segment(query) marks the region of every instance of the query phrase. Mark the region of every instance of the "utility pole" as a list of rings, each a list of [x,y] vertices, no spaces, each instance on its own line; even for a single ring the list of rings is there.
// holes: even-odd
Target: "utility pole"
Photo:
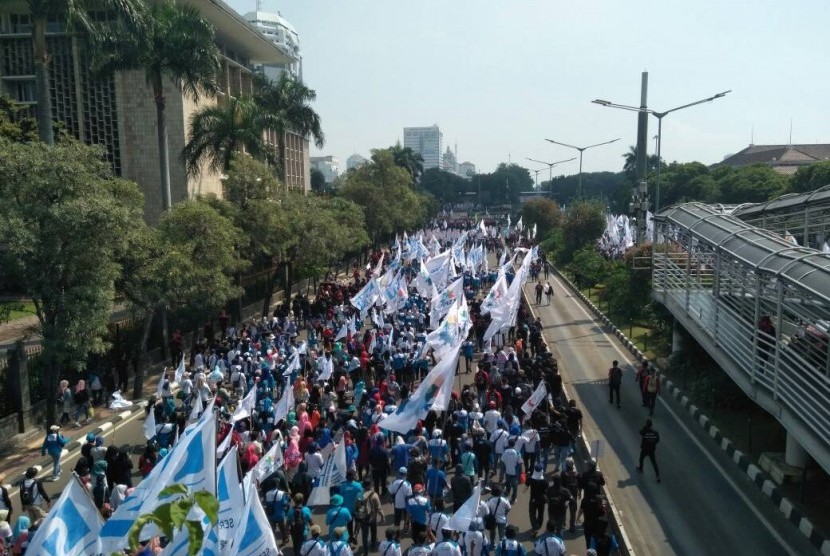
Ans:
[[[638,114],[638,126],[636,150],[636,173],[637,183],[632,202],[632,212],[636,213],[638,218],[637,225],[638,232],[637,243],[643,243],[646,238],[647,214],[649,207],[649,200],[647,180],[647,170],[648,114],[647,101],[648,79],[648,72],[643,72],[641,78],[641,95],[640,110]]]

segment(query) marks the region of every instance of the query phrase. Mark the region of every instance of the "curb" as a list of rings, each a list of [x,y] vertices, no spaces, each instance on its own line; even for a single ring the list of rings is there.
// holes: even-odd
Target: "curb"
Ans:
[[[146,406],[146,400],[142,400],[129,409],[122,411],[109,420],[100,424],[95,429],[89,432],[97,436],[102,435],[119,423],[127,419],[139,410],[143,410]],[[71,441],[63,448],[61,459],[65,458],[73,451],[79,449],[87,443],[85,435],[82,438]],[[37,471],[38,476],[45,470],[50,471],[53,465],[51,457],[45,457],[39,464],[32,465]],[[10,490],[14,486],[19,486],[25,478],[25,470],[20,478],[10,484],[1,485]]]
[[[724,437],[718,428],[713,425],[709,417],[704,414],[656,365],[652,364],[667,391],[689,414],[700,427],[747,476],[764,495],[768,497],[789,522],[793,524],[823,556],[830,556],[830,540],[821,532],[817,530],[809,519],[785,496],[767,474],[754,464],[750,458],[737,449],[730,439]],[[645,359],[644,355],[604,313],[595,305],[566,277],[554,267],[553,271],[563,283],[567,285],[592,312],[606,324],[634,357],[641,362]]]
[[[616,531],[619,535],[619,542],[622,553],[628,556],[635,556],[635,552],[633,546],[625,528],[622,518],[616,505],[607,489],[603,488],[614,522],[616,526]],[[584,453],[590,457],[590,445],[584,433],[577,441]],[[536,313],[529,301],[523,287],[522,289],[522,295],[530,313],[536,318]],[[571,398],[564,383],[562,383],[562,391],[567,401]],[[551,350],[542,334],[542,341],[550,352]],[[599,463],[597,467],[599,470]]]

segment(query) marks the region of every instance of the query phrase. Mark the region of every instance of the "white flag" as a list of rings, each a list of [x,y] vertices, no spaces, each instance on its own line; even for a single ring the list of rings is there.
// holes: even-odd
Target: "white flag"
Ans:
[[[188,423],[194,423],[198,421],[200,417],[204,410],[204,408],[200,393],[198,392],[194,392],[190,395],[193,399],[193,406],[189,415],[188,419]]]
[[[253,482],[248,482],[245,494],[246,502],[240,520],[240,524],[235,533],[232,545],[232,553],[238,556],[247,556],[274,555],[281,554],[277,546],[272,528],[260,501],[256,486]]]
[[[175,372],[175,382],[181,384],[184,375],[185,369],[185,357],[183,353],[180,363]]]
[[[540,383],[528,400],[522,405],[521,409],[524,413],[527,416],[531,414],[533,410],[537,408],[547,396],[547,388],[544,380],[540,382]]]
[[[257,483],[261,483],[267,478],[283,466],[284,460],[281,444],[278,439],[250,471]]]
[[[240,523],[237,518],[240,509],[244,507],[244,501],[240,484],[237,449],[234,445],[228,453],[220,463],[217,470],[217,498],[219,502],[219,523],[223,524],[218,528],[219,548],[223,552],[233,539],[234,534]]]
[[[68,484],[29,542],[27,553],[34,555],[67,556],[94,554],[101,552],[99,545],[99,534],[104,522],[91,497],[74,473]]]
[[[233,427],[231,427],[219,446],[217,448],[217,458],[221,458],[228,450],[231,445],[232,438],[233,434]]]
[[[474,489],[473,493],[451,517],[445,527],[457,531],[465,531],[469,530],[470,523],[476,519],[481,496],[481,485],[477,484]]]
[[[286,381],[285,387],[281,397],[274,408],[274,415],[273,420],[274,424],[278,423],[280,420],[285,418],[294,407],[295,402],[293,389],[289,381]]]
[[[336,342],[342,338],[346,338],[348,333],[348,324],[344,323],[335,337],[334,340]]]
[[[483,219],[481,219],[479,226],[480,232],[481,230],[482,235],[487,236],[487,231]]]
[[[156,436],[156,426],[155,412],[153,407],[150,407],[146,418],[143,427],[144,434],[145,438],[149,441]]]
[[[167,380],[166,375],[167,369],[165,368],[162,372],[157,387],[157,397],[162,399],[164,389],[164,385]]]
[[[328,505],[330,503],[329,492],[330,487],[340,485],[346,478],[347,469],[345,447],[345,441],[341,441],[333,452],[329,454],[318,476],[314,481],[314,487],[307,503],[308,506]]]
[[[463,284],[463,277],[456,280],[432,299],[431,303],[430,318],[430,325],[433,329],[438,327],[440,318],[444,316],[458,299],[464,295]]]
[[[235,423],[250,416],[256,408],[256,396],[257,388],[252,388],[243,399],[232,415],[231,422]]]

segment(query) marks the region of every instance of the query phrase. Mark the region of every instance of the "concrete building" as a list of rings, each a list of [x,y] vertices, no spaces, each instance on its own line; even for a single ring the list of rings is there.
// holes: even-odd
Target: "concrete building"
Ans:
[[[50,24],[47,40],[51,59],[50,69],[51,99],[55,119],[63,123],[68,133],[85,143],[103,145],[116,175],[137,182],[145,196],[145,217],[150,223],[158,221],[162,211],[162,204],[156,124],[156,109],[151,88],[146,84],[143,71],[124,72],[108,78],[93,78],[89,71],[90,58],[78,40],[66,34],[61,25]],[[254,64],[289,64],[291,59],[221,0],[189,0],[216,29],[216,42],[222,54],[222,67],[218,80],[221,91],[215,99],[200,98],[198,103],[180,93],[170,81],[165,82],[166,111],[170,160],[171,194],[173,203],[200,194],[222,195],[220,176],[205,167],[198,177],[189,177],[178,156],[187,140],[187,127],[191,115],[202,107],[225,102],[227,98],[252,93]],[[23,4],[4,4],[0,16],[0,89],[14,99],[34,107],[38,101],[35,96],[30,17]],[[307,138],[288,133],[286,169],[288,186],[310,189],[310,171]],[[276,148],[276,135],[272,132],[267,139]]]
[[[246,13],[243,18],[255,27],[281,50],[290,59],[286,62],[280,63],[267,63],[261,65],[264,75],[275,81],[284,71],[302,80],[302,59],[299,36],[293,26],[278,13],[255,11]]]
[[[324,175],[326,184],[331,184],[334,180],[334,179],[340,175],[340,160],[333,156],[323,156],[321,157],[311,157],[310,160],[311,167],[320,171]]]
[[[348,157],[346,162],[347,170],[349,170],[360,167],[368,162],[368,159],[356,153]]]
[[[437,124],[429,127],[405,127],[403,131],[404,133],[404,147],[409,148],[413,151],[420,154],[424,160],[423,165],[424,169],[435,168],[442,168],[443,146],[443,135]]]
[[[471,179],[476,172],[476,167],[472,162],[465,161],[465,162],[458,164],[457,174],[466,179]]]
[[[441,169],[445,171],[453,173],[457,173],[458,169],[458,165],[456,155],[448,146],[443,154],[442,163]]]
[[[778,173],[785,175],[793,175],[800,167],[823,161],[830,160],[830,144],[793,144],[791,145],[751,145],[735,154],[729,155],[722,161],[712,166],[713,168],[721,166],[741,167],[756,164],[763,164],[769,166]]]

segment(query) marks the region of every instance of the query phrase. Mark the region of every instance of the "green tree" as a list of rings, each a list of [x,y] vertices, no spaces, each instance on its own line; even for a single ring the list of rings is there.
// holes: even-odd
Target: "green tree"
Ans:
[[[403,147],[397,143],[388,149],[391,154],[396,165],[406,170],[410,174],[412,185],[416,185],[424,172],[423,164],[424,160],[421,154],[414,152],[410,147]]]
[[[480,184],[482,195],[482,200],[486,205],[503,204],[518,205],[521,192],[532,191],[534,188],[534,183],[529,170],[516,164],[501,163],[493,173],[476,175],[473,181],[474,186]]]
[[[11,98],[4,94],[0,93],[0,138],[8,140],[12,142],[30,142],[38,139],[37,122],[31,118],[21,116],[21,112],[25,109],[25,106],[15,102]]]
[[[806,166],[800,167],[792,177],[790,183],[789,192],[802,193],[812,191],[828,185],[830,185],[830,161],[822,161]]]
[[[140,10],[140,0],[26,0],[25,4],[31,16],[31,31],[33,50],[33,62],[36,81],[36,118],[40,140],[50,145],[54,144],[53,118],[50,91],[49,66],[51,59],[47,45],[47,34],[50,23],[58,20],[70,34],[79,35],[93,41],[99,38],[115,25],[120,30],[143,26]],[[19,5],[18,0],[0,0],[0,7]],[[104,25],[100,23],[99,14],[108,14],[110,20]]]
[[[608,272],[608,263],[600,254],[595,246],[585,246],[574,253],[573,259],[568,265],[568,269],[574,276],[578,287],[592,287],[606,279]]]
[[[270,128],[276,132],[278,144],[278,172],[282,181],[286,182],[286,150],[285,137],[287,132],[293,131],[304,137],[311,136],[317,148],[322,148],[325,140],[319,116],[310,105],[316,98],[316,92],[301,81],[287,72],[282,72],[277,80],[273,81],[262,75],[256,77],[255,87],[256,91],[254,98],[257,105],[269,115],[272,124]]]
[[[310,172],[311,188],[313,192],[320,193],[325,193],[328,188],[323,172],[316,168],[311,168]]]
[[[593,245],[601,236],[606,227],[604,206],[595,201],[577,201],[568,207],[562,227],[562,238],[563,244],[559,262],[564,263],[570,262],[574,253],[579,249],[587,245]]]
[[[561,225],[563,217],[558,205],[555,202],[545,198],[537,198],[529,201],[522,206],[522,214],[524,226],[531,230],[535,224],[537,227],[537,237],[541,238],[545,236],[553,229]]]
[[[431,168],[424,171],[420,178],[419,189],[430,194],[436,199],[444,203],[454,203],[460,200],[462,194],[470,190],[472,186],[470,182],[455,174],[436,168]]]
[[[679,163],[675,162],[668,165],[665,172],[661,173],[660,181],[661,195],[661,206],[666,207],[681,202],[693,201],[716,202],[719,195],[717,182],[711,176],[708,167],[699,162]]]
[[[134,183],[114,178],[101,150],[68,139],[55,147],[44,143],[16,144],[0,141],[0,242],[3,268],[17,278],[33,301],[42,339],[45,389],[49,393],[56,392],[60,374],[65,367],[82,368],[89,352],[103,352],[115,291],[115,283],[120,274],[119,260],[128,248],[128,237],[136,222],[142,221],[142,196]],[[55,404],[47,403],[47,423],[54,423]]]
[[[727,204],[735,204],[760,202],[772,199],[786,192],[788,185],[786,177],[774,171],[771,167],[764,165],[753,165],[739,168],[720,167],[712,172],[712,177],[717,183],[720,191],[719,202]]]
[[[214,42],[214,28],[194,6],[176,4],[169,0],[159,0],[142,5],[144,25],[139,29],[129,32],[110,33],[98,43],[95,54],[97,71],[106,74],[125,71],[144,70],[146,83],[152,87],[157,117],[156,125],[162,192],[163,207],[166,211],[171,205],[170,182],[170,168],[167,123],[165,115],[166,100],[163,87],[165,79],[171,81],[179,91],[197,101],[202,94],[209,97],[215,96],[219,89],[216,80],[220,67],[220,53]]]
[[[414,190],[410,187],[411,177],[409,173],[395,164],[389,149],[373,150],[370,162],[348,173],[344,181],[341,193],[342,197],[356,203],[363,211],[368,233],[374,245],[395,233],[415,229],[425,224],[428,216],[436,208],[423,193]]]
[[[241,149],[254,158],[277,168],[279,162],[273,148],[265,140],[266,130],[277,128],[278,122],[273,115],[263,110],[249,97],[228,97],[221,105],[205,107],[192,115],[189,124],[189,133],[190,139],[185,145],[180,156],[186,165],[189,174],[198,175],[201,170],[200,165],[205,160],[213,172],[227,174],[232,161]]]

